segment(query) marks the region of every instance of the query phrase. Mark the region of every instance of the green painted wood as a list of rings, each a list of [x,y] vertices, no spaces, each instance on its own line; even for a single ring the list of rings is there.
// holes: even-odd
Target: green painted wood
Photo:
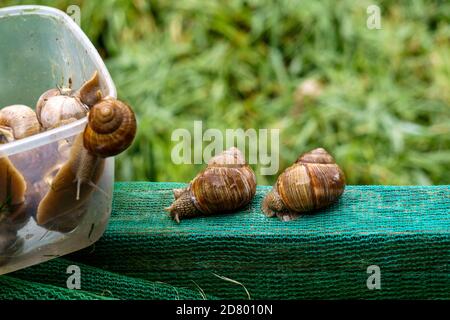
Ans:
[[[341,200],[329,208],[289,222],[282,222],[275,218],[267,218],[261,213],[260,204],[269,187],[258,187],[257,194],[251,205],[240,212],[186,220],[178,224],[172,221],[164,210],[174,199],[170,189],[186,185],[175,183],[139,183],[116,183],[112,216],[106,233],[94,246],[59,259],[13,273],[4,278],[0,277],[0,297],[31,298],[35,295],[14,294],[31,283],[44,290],[66,291],[69,299],[96,297],[131,299],[224,298],[229,299],[248,298],[247,291],[252,299],[326,299],[349,298],[380,299],[450,299],[450,186],[410,187],[382,186],[348,186]],[[74,263],[81,267],[84,281],[83,296],[74,296],[73,290],[65,289],[66,281],[65,267]],[[381,273],[381,290],[369,290],[366,283],[369,276],[366,269],[372,265],[380,266]],[[15,289],[3,290],[7,286]]]

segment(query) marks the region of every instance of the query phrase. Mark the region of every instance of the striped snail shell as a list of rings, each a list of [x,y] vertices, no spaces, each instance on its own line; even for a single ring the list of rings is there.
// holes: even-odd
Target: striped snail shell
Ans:
[[[84,132],[84,146],[92,154],[104,158],[117,155],[122,152],[130,146],[136,134],[136,119],[134,113],[130,107],[121,101],[109,97],[102,100],[91,108],[88,119],[88,123]]]
[[[207,168],[201,172],[192,180],[187,188],[183,189],[173,189],[175,200],[171,206],[165,209],[175,221],[179,222],[180,219],[223,212],[224,213],[231,212],[241,208],[249,204],[256,192],[256,178],[254,172],[246,163],[242,154],[238,149],[234,147],[225,151],[221,154],[210,159]]]
[[[344,191],[345,185],[345,177],[343,172],[328,152],[322,148],[318,148],[300,156],[296,162],[282,173],[278,178],[274,187],[264,198],[262,208],[265,214],[269,216],[277,216],[283,220],[290,220],[297,217],[299,213],[308,212],[326,207],[338,200]]]
[[[14,105],[5,107],[0,110],[0,139],[4,142],[13,142],[11,141],[22,139],[40,132],[40,125],[34,110],[27,106],[23,105]]]

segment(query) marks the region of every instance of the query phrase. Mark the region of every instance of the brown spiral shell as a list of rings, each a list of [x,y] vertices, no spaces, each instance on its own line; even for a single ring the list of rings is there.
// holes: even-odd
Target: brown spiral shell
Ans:
[[[278,215],[280,218],[284,215],[289,215],[311,211],[326,207],[338,200],[344,191],[345,187],[345,177],[343,172],[335,162],[332,156],[327,151],[322,148],[318,148],[300,156],[296,162],[288,168],[279,176],[273,189],[265,198],[263,202],[263,210],[268,216]]]
[[[87,125],[84,132],[84,145],[87,150],[93,154],[103,158],[114,156],[122,152],[130,146],[134,139],[136,132],[136,119],[134,113],[130,107],[121,101],[111,98],[107,98],[94,105],[90,111]]]
[[[178,222],[180,219],[202,215],[210,215],[216,213],[225,213],[234,211],[247,205],[252,199],[256,192],[256,178],[254,172],[246,163],[240,151],[236,148],[232,148],[211,159],[208,163],[208,167],[201,172],[194,178],[186,189],[175,189],[174,194],[176,199],[174,203],[166,210],[170,212],[172,218]]]

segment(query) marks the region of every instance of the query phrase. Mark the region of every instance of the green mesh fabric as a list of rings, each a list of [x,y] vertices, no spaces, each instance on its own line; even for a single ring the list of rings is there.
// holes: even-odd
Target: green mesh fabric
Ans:
[[[258,187],[257,195],[249,207],[237,213],[185,220],[178,224],[172,221],[164,210],[173,200],[171,189],[185,185],[175,183],[116,183],[111,221],[104,236],[93,246],[67,256],[0,277],[0,298],[101,299],[109,298],[118,299],[247,299],[249,294],[252,299],[333,299],[337,298],[396,299],[450,299],[450,229],[450,186],[414,187],[372,186],[348,186],[340,201],[328,209],[288,222],[282,222],[275,218],[267,218],[261,213],[260,204],[269,187]],[[66,290],[66,269],[71,263],[81,267],[82,290]],[[367,268],[372,264],[381,268],[381,290],[367,289]]]
[[[160,282],[152,282],[137,278],[130,277],[113,273],[77,262],[66,260],[68,259],[59,258],[48,262],[15,272],[12,276],[22,292],[18,295],[14,294],[14,287],[6,293],[0,288],[0,299],[16,298],[41,299],[155,299],[169,299],[174,300],[185,299],[196,300],[205,298],[200,291],[193,291],[183,288],[179,288]],[[81,273],[81,290],[68,290],[66,283],[69,275],[66,273],[67,267],[75,264],[80,267]],[[56,289],[57,295],[53,294],[52,289]],[[42,289],[39,291],[34,291],[34,287]],[[214,297],[206,296],[207,299],[214,299]],[[31,284],[32,289],[26,289]],[[49,295],[44,294],[48,290]],[[5,283],[9,283],[9,278]],[[41,284],[44,288],[40,288]]]

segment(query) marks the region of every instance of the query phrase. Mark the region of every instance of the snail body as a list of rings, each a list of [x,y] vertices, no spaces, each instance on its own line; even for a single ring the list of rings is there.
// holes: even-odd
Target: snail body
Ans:
[[[136,131],[136,122],[134,114],[130,107],[124,103],[112,98],[105,98],[95,104],[89,111],[88,123],[83,133],[76,137],[70,151],[69,160],[60,167],[56,175],[51,182],[50,189],[38,206],[36,218],[37,224],[49,230],[64,232],[70,232],[77,227],[87,210],[88,201],[93,191],[98,190],[109,196],[96,185],[104,172],[105,158],[116,155],[125,150],[133,141]]]
[[[0,157],[0,208],[1,208],[0,212],[5,211],[3,210],[9,211],[8,208],[16,208],[25,202],[25,193],[27,188],[25,179],[22,175],[15,167],[10,160],[6,157]]]
[[[264,213],[269,216],[277,216],[283,220],[290,220],[299,216],[299,214],[324,208],[337,201],[344,191],[345,187],[345,177],[343,172],[335,162],[332,156],[327,151],[322,148],[318,148],[300,156],[295,163],[284,171],[278,178],[273,188],[264,198],[262,208]]]
[[[95,71],[92,77],[87,81],[83,85],[76,94],[79,98],[81,102],[88,106],[90,108],[101,100],[103,96],[100,86],[100,81],[99,76],[97,71]]]
[[[0,157],[0,265],[8,260],[7,256],[20,247],[17,238],[17,231],[23,227],[27,222],[29,218],[27,214],[27,205],[26,201],[27,185],[25,178],[8,157]],[[7,143],[15,140],[13,128],[11,129],[9,138],[2,138],[4,132],[0,132],[0,144]],[[21,130],[16,130],[20,137],[26,137],[26,133],[22,134]],[[18,128],[12,124],[16,129]],[[25,132],[30,130],[24,130]]]
[[[35,113],[30,107],[23,105],[14,105],[5,107],[0,110],[0,134],[4,137],[3,139],[7,142],[11,142],[15,140],[22,139],[29,136],[36,134],[40,132],[40,125],[37,118]]]
[[[117,155],[129,147],[133,141],[136,133],[136,119],[133,111],[128,105],[118,100],[111,98],[105,98],[93,106],[89,112],[88,123],[83,134],[84,138],[84,146],[92,154],[105,158]]]
[[[50,230],[62,232],[68,232],[76,228],[85,211],[80,209],[85,205],[86,201],[94,190],[99,188],[96,185],[102,174],[104,167],[104,159],[98,157],[89,153],[83,146],[83,140],[82,133],[76,137],[71,149],[69,159],[59,170],[52,182],[49,190],[38,206],[36,218],[38,224]]]
[[[183,189],[173,189],[175,200],[171,206],[165,209],[175,221],[180,222],[181,219],[194,217],[201,215],[209,215],[221,212],[225,213],[232,212],[245,206],[250,203],[256,192],[256,178],[252,169],[246,164],[241,152],[236,148],[231,148],[210,160],[206,169],[201,172],[192,180],[187,188]]]

